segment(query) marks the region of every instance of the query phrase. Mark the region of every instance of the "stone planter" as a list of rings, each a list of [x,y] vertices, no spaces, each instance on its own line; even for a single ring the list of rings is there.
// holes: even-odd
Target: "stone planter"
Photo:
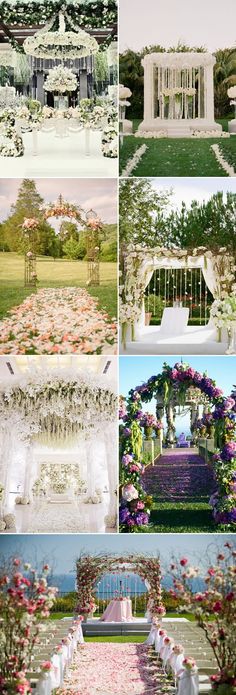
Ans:
[[[152,436],[153,432],[153,428],[151,427],[145,427],[144,430],[145,435],[148,440],[150,440]]]

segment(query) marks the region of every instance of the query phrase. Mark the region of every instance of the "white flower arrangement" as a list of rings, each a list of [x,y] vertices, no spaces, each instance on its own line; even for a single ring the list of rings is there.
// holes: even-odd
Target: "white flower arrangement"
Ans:
[[[17,505],[21,505],[25,506],[31,503],[28,497],[22,496],[17,496],[15,499],[15,504]]]
[[[228,97],[231,99],[236,99],[236,86],[234,86],[230,87],[227,91]]]
[[[6,529],[6,525],[3,519],[1,519],[0,522],[0,532],[2,532]]]
[[[132,96],[132,93],[130,89],[121,84],[119,86],[119,99],[121,102],[125,101]]]
[[[2,501],[3,497],[4,490],[4,486],[0,483],[0,501]]]
[[[17,133],[15,126],[9,123],[6,123],[4,135],[5,140],[0,144],[0,155],[7,157],[16,157],[23,156],[24,152],[24,149],[22,137]]]
[[[15,529],[15,525],[16,523],[15,519],[15,515],[11,513],[4,515],[4,517],[5,527],[8,529]]]
[[[50,31],[46,32],[39,31],[35,35],[26,38],[23,45],[25,53],[29,55],[46,59],[56,58],[73,59],[83,58],[98,52],[99,46],[95,38],[82,29],[78,29],[76,33],[72,31],[67,32],[63,31],[58,31],[54,32]]]
[[[135,137],[141,138],[140,137],[148,139],[156,139],[163,138],[167,137],[167,130],[163,129],[162,130],[154,131],[144,131],[141,132],[136,130]]]
[[[218,299],[213,302],[211,309],[211,316],[217,328],[221,329],[223,327],[230,328],[232,322],[236,322],[236,297],[228,297],[224,299]]]
[[[56,91],[60,93],[73,92],[76,90],[78,85],[76,76],[71,70],[61,65],[56,66],[50,70],[45,82],[43,86],[44,90],[53,92]]]
[[[104,157],[115,158],[118,156],[118,139],[117,124],[113,123],[108,123],[105,127],[102,134],[102,153]]]

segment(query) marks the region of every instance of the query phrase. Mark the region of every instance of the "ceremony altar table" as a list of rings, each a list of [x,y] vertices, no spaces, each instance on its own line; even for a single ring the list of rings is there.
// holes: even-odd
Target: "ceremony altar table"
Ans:
[[[189,313],[189,308],[183,307],[168,307],[164,309],[161,322],[160,329],[160,333],[173,336],[178,335],[182,335],[185,331],[187,327],[188,323]]]
[[[124,598],[122,599],[114,599],[110,601],[101,618],[101,621],[108,622],[133,622],[132,609],[132,603],[131,599]]]

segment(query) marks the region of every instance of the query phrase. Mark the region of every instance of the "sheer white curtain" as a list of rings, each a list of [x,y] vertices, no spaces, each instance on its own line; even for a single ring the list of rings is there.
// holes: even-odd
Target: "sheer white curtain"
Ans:
[[[143,278],[145,283],[145,290],[148,285],[152,277],[154,271],[162,268],[171,269],[195,269],[199,268],[202,269],[203,276],[207,286],[215,299],[218,295],[218,291],[217,274],[215,268],[215,263],[214,259],[209,258],[202,256],[186,256],[181,259],[172,257],[171,258],[165,257],[153,257],[153,259],[144,260],[140,269],[140,274]],[[145,327],[145,304],[143,299],[140,311],[140,317],[135,325],[135,333],[137,337],[140,332],[142,332]]]
[[[106,524],[111,528],[115,527],[117,522],[117,487],[118,465],[117,435],[117,427],[115,422],[111,424],[105,424],[104,429],[104,438],[106,454],[106,463],[108,475],[110,499],[109,504],[108,514],[106,518]]]

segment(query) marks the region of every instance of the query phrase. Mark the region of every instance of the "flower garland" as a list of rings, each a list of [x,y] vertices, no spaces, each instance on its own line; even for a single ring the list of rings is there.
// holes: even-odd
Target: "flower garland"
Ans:
[[[29,4],[22,3],[22,0],[3,0],[1,7],[2,19],[6,24],[17,25],[36,25],[46,21],[61,9],[61,4],[60,0],[31,0]],[[74,0],[72,3],[71,0],[65,0],[63,4],[66,8],[71,20],[76,20],[80,19],[84,26],[101,28],[106,27],[115,22],[117,18],[117,4],[116,0],[97,0],[92,5],[86,0]]]
[[[110,572],[122,572],[122,570],[127,570],[127,562],[133,572],[139,575],[144,582],[147,582],[149,595],[148,604],[148,609],[152,617],[162,617],[166,612],[162,602],[160,561],[159,558],[154,558],[143,555],[133,555],[118,557],[110,557],[102,554],[93,556],[82,554],[76,563],[77,571],[77,582],[78,602],[76,608],[76,613],[84,615],[88,615],[96,610],[96,604],[94,595],[95,586],[102,576]]]
[[[32,36],[28,36],[24,41],[23,46],[25,53],[38,58],[49,59],[53,58],[70,59],[80,59],[96,53],[100,49],[96,39],[78,26],[73,25],[74,32],[66,29],[66,24],[71,26],[71,21],[69,16],[64,14],[60,8],[55,18],[46,25],[44,31],[40,30]],[[57,31],[52,30],[57,19],[59,26]]]
[[[163,425],[153,416],[147,413],[143,413],[140,407],[140,397],[137,393],[137,398],[128,398],[126,403],[124,398],[120,398],[120,404],[119,417],[123,422],[120,428],[121,470],[120,479],[121,484],[120,499],[120,531],[138,532],[144,526],[148,525],[152,502],[152,498],[145,493],[142,486],[142,478],[145,468],[142,461],[143,455],[142,449],[143,435],[143,428],[147,438],[154,432],[158,437]]]
[[[124,177],[129,177],[140,161],[145,153],[147,149],[147,145],[144,144],[137,148],[137,149],[134,154],[128,161],[124,170],[122,171],[121,176]]]
[[[216,450],[213,459],[214,472],[218,488],[217,492],[210,498],[210,503],[213,509],[213,516],[216,523],[228,528],[235,525],[236,519],[236,396],[235,391],[227,398],[223,396],[222,390],[217,387],[214,381],[208,377],[206,373],[201,374],[186,363],[176,363],[173,368],[164,362],[162,373],[151,377],[148,381],[130,391],[127,400],[121,399],[120,417],[123,421],[120,438],[122,459],[121,464],[121,481],[125,480],[127,473],[130,479],[128,483],[128,490],[124,487],[121,492],[120,515],[121,529],[127,531],[137,531],[140,523],[137,509],[138,502],[148,515],[150,500],[146,496],[141,484],[141,477],[143,470],[141,450],[142,446],[142,433],[141,429],[143,414],[141,410],[141,402],[150,402],[154,398],[162,396],[164,405],[175,398],[179,404],[185,404],[187,390],[191,387],[199,389],[209,400],[213,406],[212,416],[209,422],[214,422],[214,430]],[[144,523],[148,523],[148,517],[143,518]]]
[[[76,76],[71,70],[61,65],[56,66],[50,70],[45,82],[43,86],[44,90],[52,92],[56,91],[60,93],[73,92],[76,90],[78,85]]]

